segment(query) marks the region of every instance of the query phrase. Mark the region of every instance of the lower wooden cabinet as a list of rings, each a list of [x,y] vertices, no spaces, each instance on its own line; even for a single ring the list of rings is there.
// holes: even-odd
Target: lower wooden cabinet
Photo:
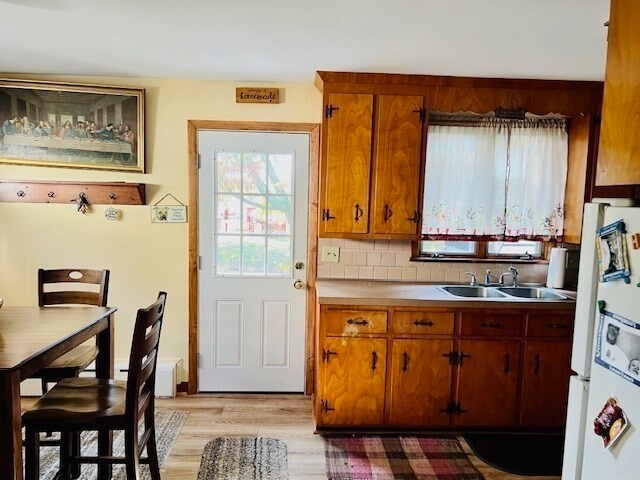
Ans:
[[[340,337],[327,337],[323,343],[320,371],[321,384],[319,394],[319,414],[323,425],[379,425],[383,424],[384,408],[387,340],[378,338]]]
[[[545,427],[561,427],[565,424],[567,409],[571,356],[571,343],[566,341],[559,342],[541,341],[528,341],[525,346],[522,388],[521,422],[522,426]]]
[[[449,407],[451,399],[451,386],[452,368],[448,357],[453,348],[453,340],[424,339],[394,339],[392,344],[391,365],[391,375],[388,405],[389,423],[393,425],[406,426],[449,426]]]
[[[459,426],[511,426],[515,425],[518,379],[520,342],[512,341],[482,340],[461,340],[460,345],[460,358],[456,402],[456,413],[453,417],[453,424]]]
[[[433,308],[321,305],[317,334],[318,353],[317,358],[315,407],[317,427],[369,427],[382,426],[412,428],[499,428],[514,429],[563,427],[566,418],[573,318],[572,309],[516,309],[506,310]]]

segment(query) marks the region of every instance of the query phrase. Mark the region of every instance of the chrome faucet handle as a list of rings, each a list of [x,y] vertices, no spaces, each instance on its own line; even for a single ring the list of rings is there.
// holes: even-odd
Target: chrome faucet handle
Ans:
[[[474,272],[465,272],[465,275],[471,275],[470,286],[476,286],[477,284],[477,278]]]

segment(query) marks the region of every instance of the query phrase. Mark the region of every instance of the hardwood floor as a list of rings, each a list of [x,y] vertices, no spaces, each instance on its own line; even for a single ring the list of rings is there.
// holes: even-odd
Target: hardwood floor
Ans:
[[[216,436],[270,436],[280,438],[286,442],[288,447],[288,465],[291,480],[326,479],[323,442],[320,436],[314,434],[310,397],[301,395],[200,394],[192,396],[181,396],[171,399],[157,399],[157,408],[188,411],[189,416],[162,470],[162,480],[181,480],[196,479],[202,450],[207,442]],[[476,457],[461,437],[461,442],[473,462],[488,480],[524,479],[529,480],[559,480],[559,477],[522,477],[499,471],[485,464]]]

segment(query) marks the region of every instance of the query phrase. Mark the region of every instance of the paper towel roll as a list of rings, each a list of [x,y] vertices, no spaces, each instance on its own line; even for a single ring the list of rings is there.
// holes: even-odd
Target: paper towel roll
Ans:
[[[547,288],[563,288],[565,275],[567,256],[567,249],[556,247],[557,248],[552,248],[551,253],[546,284]]]

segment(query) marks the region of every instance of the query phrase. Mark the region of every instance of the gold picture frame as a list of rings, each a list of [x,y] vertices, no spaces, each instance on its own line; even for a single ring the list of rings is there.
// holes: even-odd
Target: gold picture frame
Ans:
[[[0,79],[0,163],[23,165],[125,171],[144,174],[144,89],[36,81]]]

